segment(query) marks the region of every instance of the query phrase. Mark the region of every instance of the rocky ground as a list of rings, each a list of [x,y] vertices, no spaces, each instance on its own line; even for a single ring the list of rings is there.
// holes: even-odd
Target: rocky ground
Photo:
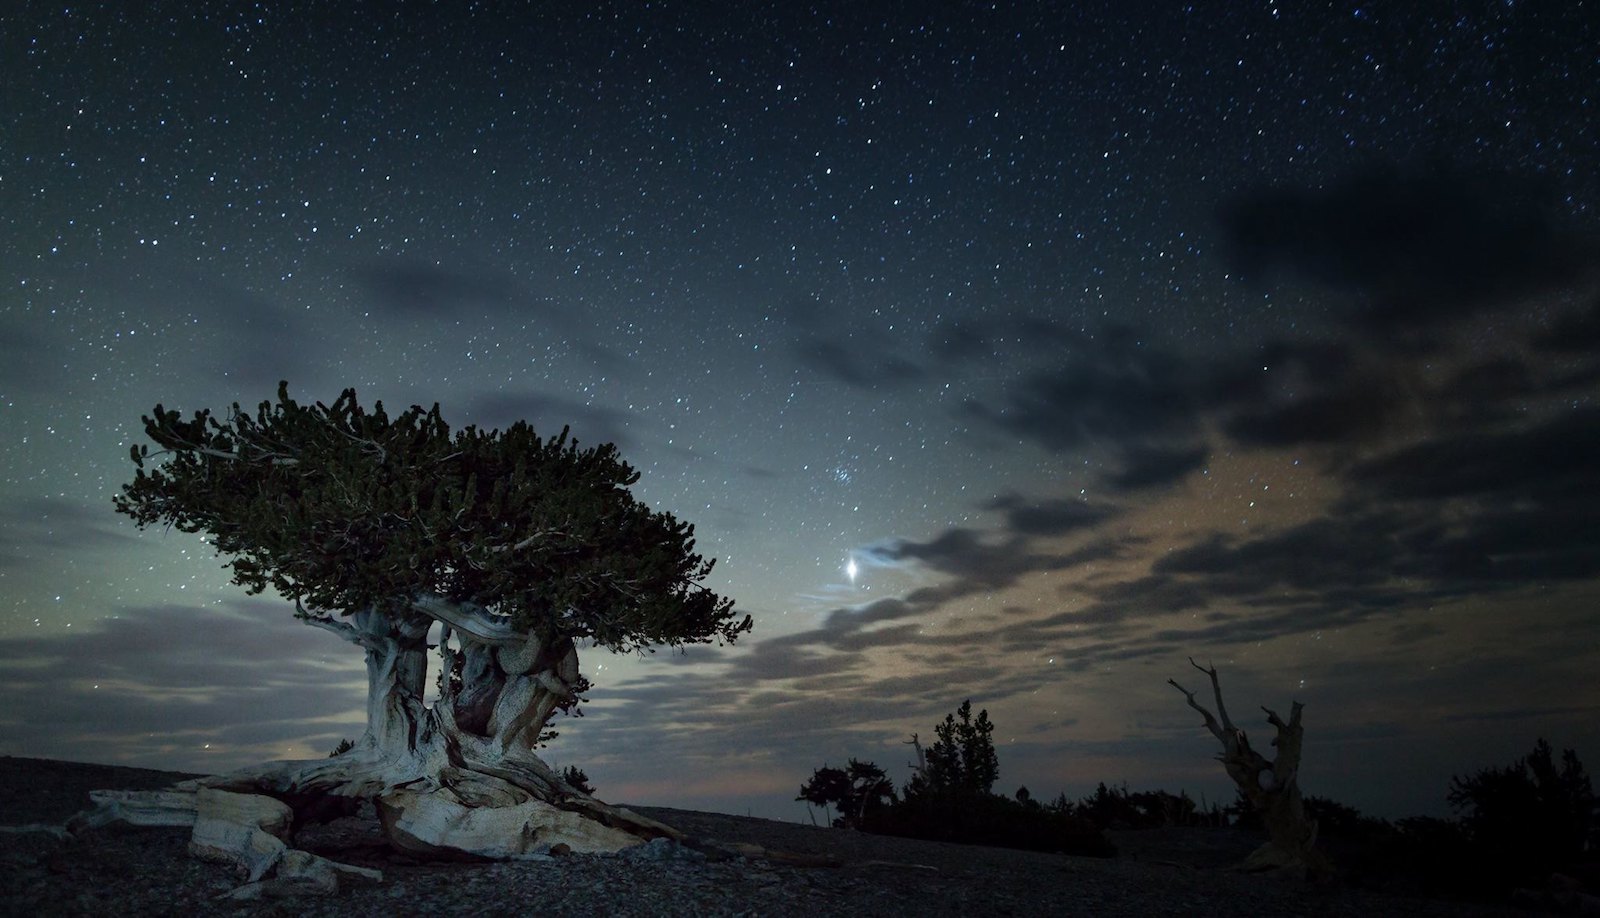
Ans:
[[[803,854],[831,854],[841,867],[795,867],[763,860],[710,861],[689,850],[659,843],[615,857],[574,856],[517,863],[430,863],[388,852],[372,820],[346,819],[302,833],[296,844],[332,859],[383,870],[383,883],[345,889],[335,897],[238,903],[222,898],[242,882],[228,869],[188,857],[186,829],[106,828],[67,840],[43,831],[0,833],[0,914],[121,916],[186,914],[317,915],[505,914],[507,910],[553,915],[806,915],[1081,915],[1138,916],[1347,915],[1490,916],[1531,914],[1517,909],[1393,896],[1339,885],[1316,887],[1231,873],[1225,868],[1254,843],[1230,830],[1183,829],[1116,833],[1120,857],[1098,859],[890,838],[761,819],[640,806],[632,808],[695,835]],[[0,826],[59,823],[89,804],[90,789],[156,789],[190,776],[136,769],[0,757]]]

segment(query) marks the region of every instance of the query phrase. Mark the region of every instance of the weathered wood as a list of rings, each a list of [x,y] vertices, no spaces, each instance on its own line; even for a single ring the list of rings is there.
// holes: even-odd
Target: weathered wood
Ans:
[[[89,792],[93,807],[72,817],[67,824],[68,832],[76,833],[114,823],[120,823],[135,826],[193,826],[196,820],[196,802],[193,792],[187,793],[180,790],[164,791],[140,791],[96,790]]]
[[[238,865],[250,881],[235,894],[244,898],[331,890],[344,867],[294,852],[291,835],[298,821],[330,818],[358,800],[375,803],[388,841],[397,849],[434,856],[506,859],[536,856],[556,846],[578,853],[617,852],[659,837],[687,843],[681,832],[576,791],[532,752],[551,715],[576,703],[583,685],[576,648],[569,638],[546,646],[531,635],[512,632],[506,620],[481,608],[428,595],[399,610],[362,609],[340,619],[299,608],[299,617],[364,648],[368,680],[367,729],[350,750],[332,758],[278,762],[185,782],[166,792],[97,795],[96,809],[77,820],[83,828],[118,820],[139,825],[193,825],[191,849],[197,856]],[[429,630],[435,621],[445,624],[438,649],[441,666],[438,701],[424,704]]]
[[[454,802],[441,794],[420,794],[400,790],[377,801],[385,835],[398,849],[428,855],[468,855],[496,859],[512,859],[548,854],[552,846],[564,843],[573,853],[613,853],[643,843],[645,839],[624,830],[532,798],[518,804],[481,807]]]
[[[288,847],[294,812],[287,804],[270,797],[200,788],[196,793],[197,816],[189,845],[189,852],[200,859],[233,865],[246,873],[248,882],[256,882],[276,866]]]
[[[1261,815],[1270,839],[1239,864],[1241,870],[1291,873],[1318,880],[1332,876],[1334,866],[1316,845],[1317,824],[1305,814],[1298,776],[1303,738],[1301,722],[1302,703],[1293,701],[1289,720],[1285,722],[1274,712],[1264,707],[1268,722],[1278,730],[1273,743],[1279,751],[1275,760],[1269,760],[1251,747],[1246,732],[1233,724],[1223,704],[1217,669],[1200,665],[1190,658],[1190,663],[1210,678],[1216,702],[1217,716],[1195,701],[1195,694],[1170,678],[1167,682],[1185,695],[1188,705],[1203,716],[1205,727],[1220,741],[1224,752],[1217,757],[1253,809]]]

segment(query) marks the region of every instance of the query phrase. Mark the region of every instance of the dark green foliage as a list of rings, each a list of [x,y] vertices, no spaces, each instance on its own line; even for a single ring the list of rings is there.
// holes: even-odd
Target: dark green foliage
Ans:
[[[1233,824],[1236,828],[1252,831],[1265,831],[1265,825],[1262,815],[1251,802],[1242,789],[1235,788],[1236,795],[1234,803],[1227,807],[1226,811],[1233,820]]]
[[[1104,857],[1114,856],[1115,848],[1092,822],[1076,814],[1061,796],[1061,806],[1042,807],[1022,788],[1013,799],[990,792],[1000,770],[992,739],[993,726],[984,710],[973,718],[969,700],[936,727],[937,741],[923,753],[925,767],[911,778],[903,799],[895,799],[892,785],[878,766],[852,759],[847,770],[823,767],[802,787],[798,799],[836,807],[841,816],[833,822],[836,827],[854,826],[873,833],[933,840]]]
[[[1027,804],[998,795],[985,793],[969,795],[922,794],[869,814],[862,827],[873,833],[932,840],[1099,857],[1115,857],[1116,848],[1091,821],[1075,814]]]
[[[1454,777],[1448,799],[1463,817],[1458,821],[1416,816],[1393,823],[1361,816],[1356,809],[1318,797],[1305,797],[1305,807],[1351,883],[1404,891],[1460,898],[1501,899],[1516,887],[1543,888],[1553,871],[1589,878],[1590,893],[1600,892],[1600,861],[1596,847],[1596,802],[1589,779],[1575,753],[1567,749],[1558,768],[1550,744],[1540,740],[1531,754],[1505,767],[1485,769],[1470,777]]]
[[[1140,829],[1185,826],[1216,825],[1222,823],[1221,813],[1214,807],[1211,813],[1201,812],[1195,801],[1185,793],[1174,795],[1164,790],[1130,792],[1125,784],[1110,788],[1101,781],[1094,794],[1079,801],[1073,810],[1102,829]]]
[[[826,807],[832,806],[838,814],[832,823],[835,828],[860,828],[866,815],[895,802],[894,786],[883,770],[871,762],[862,762],[852,758],[843,770],[824,765],[802,786],[796,799]]]
[[[367,412],[348,389],[330,406],[297,404],[280,383],[277,403],[262,402],[253,416],[235,406],[222,422],[202,410],[186,420],[159,405],[143,426],[159,451],[135,445],[131,455],[139,470],[114,503],[142,527],[159,523],[209,535],[219,553],[230,557],[234,580],[254,593],[269,586],[317,610],[401,609],[414,597],[431,593],[510,615],[514,626],[547,637],[587,638],[616,651],[734,639],[751,624],[734,616],[732,603],[702,586],[714,563],[694,553],[693,526],[635,501],[627,489],[639,478],[609,443],[581,450],[566,434],[541,439],[525,421],[487,434],[471,426],[452,434],[437,407],[414,406],[391,419],[380,402]],[[158,455],[163,462],[152,470],[145,463]]]
[[[912,778],[906,789],[907,797],[929,794],[941,795],[946,794],[966,795],[989,794],[998,776],[998,760],[992,740],[993,727],[986,710],[980,710],[976,718],[972,718],[971,701],[967,700],[935,728],[937,740],[925,751],[925,768]]]
[[[563,770],[561,776],[566,783],[581,792],[592,796],[597,792],[584,771],[576,766],[568,765]]]
[[[328,757],[331,758],[338,756],[352,749],[354,746],[353,742],[347,738],[341,740],[337,746],[330,752]]]
[[[1565,750],[1558,769],[1549,743],[1540,738],[1531,754],[1505,767],[1485,769],[1468,778],[1453,777],[1448,801],[1462,816],[1462,822],[1473,842],[1508,870],[1525,879],[1541,880],[1543,875],[1581,860],[1586,846],[1599,842],[1600,814],[1590,779],[1573,749]]]
[[[1306,816],[1317,823],[1320,839],[1331,839],[1360,840],[1375,837],[1388,829],[1387,822],[1362,815],[1358,809],[1324,797],[1314,796],[1304,796],[1303,803]]]

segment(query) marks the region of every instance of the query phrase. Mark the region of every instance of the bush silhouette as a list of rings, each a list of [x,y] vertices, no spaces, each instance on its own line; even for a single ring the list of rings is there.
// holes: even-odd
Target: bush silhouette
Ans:
[[[1034,806],[994,794],[924,794],[904,800],[868,815],[862,827],[872,833],[921,839],[1101,857],[1115,857],[1116,848],[1091,821],[1074,813]]]
[[[870,762],[862,762],[852,758],[845,769],[823,766],[802,786],[796,800],[817,804],[825,808],[832,806],[839,815],[831,822],[835,828],[861,828],[866,814],[875,812],[895,800],[893,784],[882,769]]]
[[[901,800],[895,797],[892,784],[876,765],[851,759],[847,769],[821,767],[801,789],[799,800],[835,806],[840,814],[833,824],[837,827],[856,827],[872,833],[922,839],[1107,857],[1115,855],[1115,848],[1092,821],[1074,812],[1069,805],[1041,807],[1021,788],[1017,800],[990,792],[1000,771],[992,740],[993,725],[984,710],[973,717],[969,699],[935,728],[937,740],[925,751],[913,734],[919,762]]]
[[[1558,769],[1550,744],[1541,737],[1530,754],[1506,767],[1484,769],[1471,777],[1454,776],[1447,800],[1462,816],[1462,824],[1475,847],[1509,879],[1520,883],[1541,882],[1553,871],[1568,869],[1583,859],[1587,848],[1597,842],[1597,803],[1592,784],[1574,750],[1566,749]]]

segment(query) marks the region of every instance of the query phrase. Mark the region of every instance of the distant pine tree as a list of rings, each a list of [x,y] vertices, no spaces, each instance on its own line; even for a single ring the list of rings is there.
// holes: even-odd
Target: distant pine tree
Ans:
[[[567,765],[562,773],[562,779],[573,788],[591,796],[595,796],[596,790],[583,770],[575,766]]]

